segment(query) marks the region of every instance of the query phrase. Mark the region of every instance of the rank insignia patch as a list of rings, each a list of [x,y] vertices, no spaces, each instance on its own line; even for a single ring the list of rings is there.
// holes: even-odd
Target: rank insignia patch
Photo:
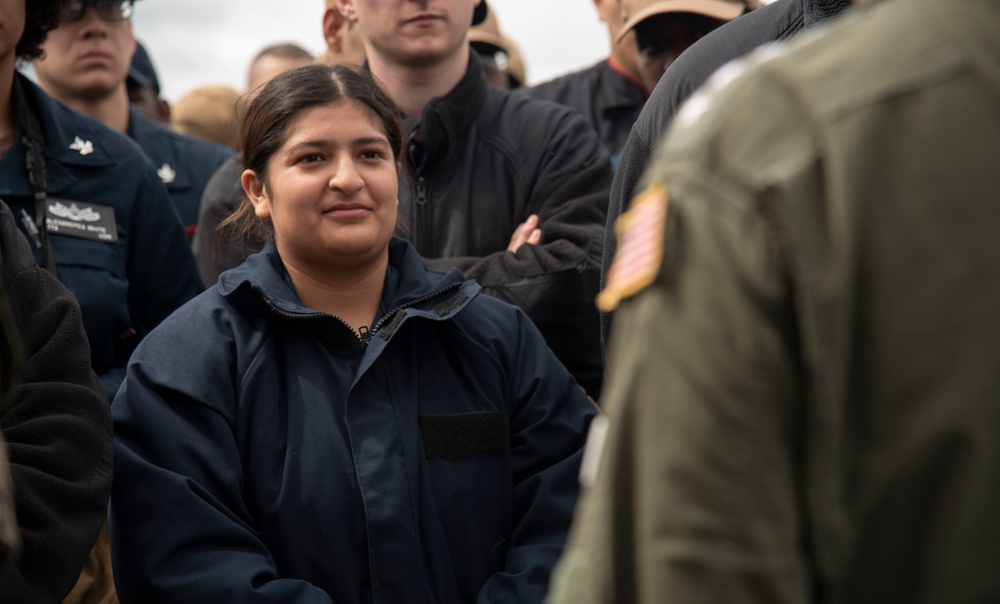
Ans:
[[[663,259],[664,236],[668,205],[667,189],[664,183],[656,183],[648,188],[634,200],[630,209],[621,216],[616,226],[618,248],[607,277],[606,286],[597,299],[597,307],[604,312],[610,312],[616,309],[622,300],[632,296],[648,286],[655,280]]]

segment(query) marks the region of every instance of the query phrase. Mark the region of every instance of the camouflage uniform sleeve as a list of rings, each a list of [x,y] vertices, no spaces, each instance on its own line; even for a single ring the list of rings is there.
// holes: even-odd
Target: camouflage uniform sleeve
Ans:
[[[583,497],[570,538],[570,547],[553,580],[550,604],[660,602],[806,602],[809,580],[801,549],[803,537],[797,504],[800,494],[795,463],[800,417],[794,328],[785,272],[766,217],[757,212],[758,199],[677,163],[665,175],[671,191],[662,257],[654,282],[619,307],[611,352],[609,382],[603,403],[610,425],[596,482]]]

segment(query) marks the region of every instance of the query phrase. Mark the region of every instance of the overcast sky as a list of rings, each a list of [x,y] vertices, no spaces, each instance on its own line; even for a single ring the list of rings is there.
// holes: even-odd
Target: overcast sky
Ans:
[[[246,72],[249,62],[259,49],[274,43],[294,42],[315,53],[324,48],[320,21],[325,7],[323,0],[143,0],[136,3],[133,23],[136,36],[149,51],[159,74],[163,96],[172,102],[194,87],[211,84],[225,84],[241,90],[245,87]],[[526,63],[529,83],[535,83],[592,64],[609,53],[608,34],[591,0],[489,0],[504,33],[518,44]]]

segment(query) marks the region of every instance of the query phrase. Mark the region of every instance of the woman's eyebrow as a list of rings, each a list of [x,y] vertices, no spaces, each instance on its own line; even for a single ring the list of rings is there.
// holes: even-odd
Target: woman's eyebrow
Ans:
[[[357,139],[355,139],[354,144],[357,145],[362,145],[379,144],[388,147],[389,145],[388,140],[383,137],[364,137]]]

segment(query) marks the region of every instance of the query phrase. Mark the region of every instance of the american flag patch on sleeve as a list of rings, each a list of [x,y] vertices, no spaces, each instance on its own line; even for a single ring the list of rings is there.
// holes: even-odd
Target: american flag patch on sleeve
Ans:
[[[631,207],[617,222],[616,231],[619,245],[608,274],[606,285],[597,298],[597,307],[604,312],[610,312],[616,309],[621,301],[634,295],[648,286],[655,280],[663,259],[664,237],[668,200],[666,185],[662,182],[653,184],[634,200]]]

